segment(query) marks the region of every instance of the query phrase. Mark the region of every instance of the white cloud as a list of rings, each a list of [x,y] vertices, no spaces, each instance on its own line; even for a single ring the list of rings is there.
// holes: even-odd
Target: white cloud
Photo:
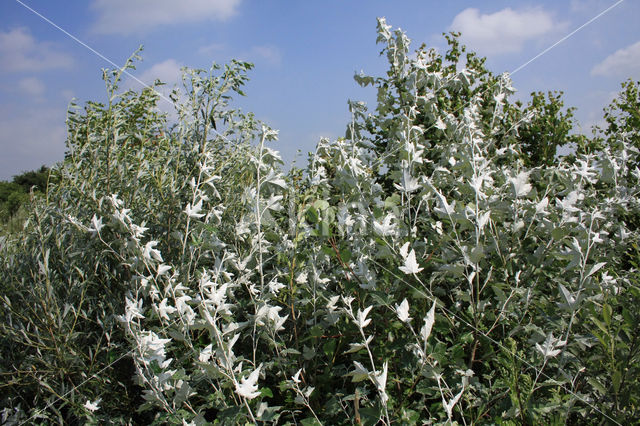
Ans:
[[[525,43],[531,40],[537,39],[550,33],[561,30],[567,27],[567,23],[556,21],[550,13],[540,8],[535,8],[518,11],[507,8],[491,14],[481,14],[477,8],[467,8],[458,14],[454,19],[449,29],[453,31],[458,31],[462,33],[461,38],[463,42],[473,49],[484,55],[520,52],[523,48]]]
[[[245,61],[256,64],[266,64],[274,66],[280,65],[282,60],[282,53],[278,47],[271,45],[255,45],[253,46],[233,55],[234,58],[241,61]]]
[[[218,53],[224,50],[225,49],[225,45],[221,43],[213,43],[208,45],[202,46],[197,50],[199,54],[204,55],[210,55],[214,53]]]
[[[593,14],[599,12],[608,7],[611,6],[611,2],[606,0],[571,0],[570,4],[570,8],[571,12],[576,13],[586,13]]]
[[[590,90],[584,92],[580,103],[580,107],[575,111],[575,115],[578,121],[576,129],[580,134],[590,134],[592,127],[596,125],[606,129],[607,124],[603,117],[603,109],[610,105],[613,100],[616,99],[619,93],[617,90],[608,90],[598,89],[594,87]]]
[[[156,87],[156,90],[167,98],[171,91],[176,84],[180,86],[182,71],[181,73],[182,64],[171,58],[153,65],[141,73],[133,72],[132,74],[135,78],[128,77],[125,82],[124,89],[131,89],[136,91],[140,91],[145,87],[151,86],[156,80],[160,80],[164,85]],[[144,86],[140,83],[144,83]]]
[[[182,88],[182,64],[171,58],[155,64],[139,74],[135,72],[132,74],[138,79],[127,78],[124,85],[124,89],[131,89],[138,92],[142,91],[142,86],[138,80],[142,81],[147,86],[151,86],[157,79],[166,84],[156,87],[156,90],[161,96],[157,104],[158,110],[169,114],[169,119],[172,120],[178,118],[172,102],[168,99],[174,87]]]
[[[74,91],[70,89],[64,89],[60,91],[60,95],[65,102],[70,102],[75,96]]]
[[[73,64],[73,60],[71,56],[58,50],[54,44],[49,42],[39,42],[32,36],[27,28],[20,27],[7,32],[0,32],[0,62],[1,66],[5,71],[14,72],[34,72],[58,68],[70,68]]]
[[[281,63],[282,55],[279,49],[274,46],[266,45],[264,46],[254,46],[251,50],[249,54],[250,59],[255,61],[259,59],[263,59],[267,62],[272,65],[278,65]]]
[[[28,95],[34,97],[39,98],[43,95],[45,91],[45,87],[44,83],[40,79],[33,77],[28,77],[20,80],[19,81],[17,86],[19,90]]]
[[[157,78],[168,85],[166,86],[171,86],[179,81],[181,77],[181,68],[184,66],[173,59],[168,59],[166,60],[155,64],[141,74],[138,78],[142,81],[149,85],[153,83]]]
[[[0,120],[0,149],[3,153],[0,157],[0,179],[9,179],[13,176],[22,172],[35,169],[44,164],[51,165],[55,162],[60,161],[64,158],[66,133],[65,120],[65,108],[44,108],[36,109],[32,108],[22,111],[15,111],[3,109]]]
[[[628,78],[636,78],[640,77],[640,41],[618,50],[593,67],[591,71],[591,76],[604,76]]]
[[[241,0],[185,0],[181,1],[169,0],[94,0],[90,7],[97,12],[98,16],[93,28],[96,33],[105,34],[116,34],[127,35],[147,32],[159,26],[206,21],[224,21],[236,14]]]
[[[197,50],[198,54],[203,56],[212,58],[216,63],[223,63],[233,58],[237,60],[250,62],[256,64],[277,66],[281,64],[283,55],[281,50],[276,46],[268,44],[262,45],[256,45],[240,50],[236,50],[234,54],[225,44],[219,43],[213,43],[201,46]]]

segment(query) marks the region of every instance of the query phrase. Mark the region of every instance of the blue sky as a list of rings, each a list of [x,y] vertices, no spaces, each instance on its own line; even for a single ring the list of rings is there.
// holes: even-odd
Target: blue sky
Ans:
[[[362,70],[369,75],[382,75],[387,68],[375,42],[376,17],[384,16],[393,27],[402,27],[417,48],[423,41],[430,47],[445,48],[443,32],[459,29],[464,43],[488,58],[487,65],[493,72],[513,71],[608,8],[615,7],[513,75],[517,96],[525,100],[533,90],[564,90],[566,105],[578,107],[576,114],[584,131],[601,120],[602,110],[618,92],[621,82],[629,78],[640,81],[640,2],[636,0],[506,1],[421,1],[355,0],[295,1],[239,0],[103,0],[54,2],[42,0],[20,0],[118,65],[123,63],[140,44],[144,45],[143,61],[137,65],[136,77],[151,83],[156,77],[173,84],[178,78],[182,66],[207,68],[214,62],[223,63],[234,57],[256,63],[240,106],[280,131],[280,140],[275,146],[289,163],[298,151],[311,151],[320,137],[341,137],[349,118],[346,100],[364,100],[373,108],[373,89],[362,89],[353,80],[353,74]],[[16,1],[4,0],[0,5],[0,180],[63,159],[66,109],[73,96],[80,102],[102,99],[105,93],[100,70],[112,66]]]

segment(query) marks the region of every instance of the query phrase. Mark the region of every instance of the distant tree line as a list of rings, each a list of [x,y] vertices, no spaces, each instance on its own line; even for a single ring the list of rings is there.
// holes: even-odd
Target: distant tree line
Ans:
[[[43,165],[39,169],[22,173],[13,177],[11,181],[0,181],[0,223],[7,223],[29,199],[29,195],[32,191],[35,193],[42,193],[46,191],[47,183],[49,176],[50,169]]]

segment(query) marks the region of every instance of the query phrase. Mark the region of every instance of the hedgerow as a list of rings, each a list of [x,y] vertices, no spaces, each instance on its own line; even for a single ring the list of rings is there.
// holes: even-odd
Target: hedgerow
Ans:
[[[185,70],[182,87],[171,94],[177,118],[173,123],[156,108],[161,97],[152,89],[120,93],[118,86],[124,69],[104,72],[109,102],[72,106],[68,119],[68,150],[42,202],[36,203],[22,232],[7,239],[2,248],[1,362],[3,420],[13,423],[87,423],[224,424],[269,422],[287,424],[459,424],[622,423],[638,417],[639,340],[638,335],[638,167],[637,128],[627,122],[596,139],[570,136],[571,113],[562,113],[560,96],[537,94],[527,107],[508,101],[515,90],[507,74],[494,75],[484,67],[484,60],[459,45],[455,34],[448,36],[449,49],[443,56],[422,46],[412,55],[408,37],[379,19],[377,36],[390,65],[385,77],[356,76],[357,82],[377,89],[377,105],[371,112],[363,102],[349,102],[352,118],[344,138],[320,141],[305,168],[284,172],[279,154],[269,146],[278,132],[232,106],[232,95],[241,95],[251,64],[236,61],[208,70]],[[558,158],[555,148],[571,141],[579,143],[575,154]],[[626,98],[637,96],[630,81]]]

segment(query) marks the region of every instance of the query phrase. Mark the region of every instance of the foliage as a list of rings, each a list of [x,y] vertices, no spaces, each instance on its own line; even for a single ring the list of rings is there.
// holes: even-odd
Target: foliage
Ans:
[[[29,191],[34,188],[36,191],[43,192],[46,190],[47,184],[49,177],[49,169],[43,165],[38,170],[28,171],[15,176],[12,178],[13,183],[20,185],[25,191]]]
[[[605,133],[609,139],[610,144],[616,142],[616,135],[623,133],[628,136],[632,145],[640,149],[640,135],[638,131],[640,128],[640,81],[636,82],[630,79],[622,83],[622,90],[617,97],[605,111],[604,118],[607,123],[607,127]]]
[[[520,424],[625,422],[638,417],[637,373],[640,366],[637,324],[638,282],[638,230],[624,218],[638,215],[638,149],[615,130],[596,152],[580,150],[571,158],[555,158],[556,148],[570,142],[571,110],[563,112],[559,94],[535,94],[527,107],[508,101],[514,90],[507,74],[496,76],[484,68],[484,60],[466,52],[453,33],[445,56],[422,47],[412,56],[407,36],[378,21],[378,39],[390,64],[386,77],[356,76],[357,82],[377,88],[377,106],[371,113],[362,102],[349,102],[352,117],[344,139],[320,141],[306,168],[283,174],[280,156],[268,146],[278,133],[230,105],[232,94],[241,95],[250,64],[234,61],[224,67],[185,71],[182,88],[170,96],[178,118],[172,125],[156,106],[160,100],[154,90],[118,93],[121,70],[104,72],[109,101],[70,110],[68,152],[64,163],[55,169],[47,200],[36,201],[23,232],[8,239],[2,253],[1,374],[7,378],[2,400],[3,415],[16,421],[183,424],[269,422],[288,424],[492,423]]]
[[[573,117],[574,108],[570,108],[563,112],[564,103],[561,99],[562,92],[548,92],[546,100],[543,92],[535,92],[531,94],[532,99],[523,111],[524,115],[532,117],[519,128],[520,142],[524,155],[525,165],[529,167],[542,166],[550,166],[556,162],[557,149],[574,141],[575,137],[571,137],[570,133],[574,126]]]
[[[42,193],[46,190],[49,173],[49,169],[43,165],[39,170],[27,172],[14,176],[11,182],[0,181],[0,225],[7,224],[16,214],[21,207],[29,201],[29,195],[31,191],[38,193]]]
[[[597,125],[593,130],[594,135],[591,139],[583,137],[578,140],[577,149],[578,153],[598,153],[606,146],[612,149],[617,149],[621,139],[625,140],[636,149],[640,149],[640,112],[640,82],[634,82],[631,78],[621,84],[622,90],[618,95],[604,111],[604,119],[605,123],[604,130]],[[638,166],[637,162],[631,166]]]

